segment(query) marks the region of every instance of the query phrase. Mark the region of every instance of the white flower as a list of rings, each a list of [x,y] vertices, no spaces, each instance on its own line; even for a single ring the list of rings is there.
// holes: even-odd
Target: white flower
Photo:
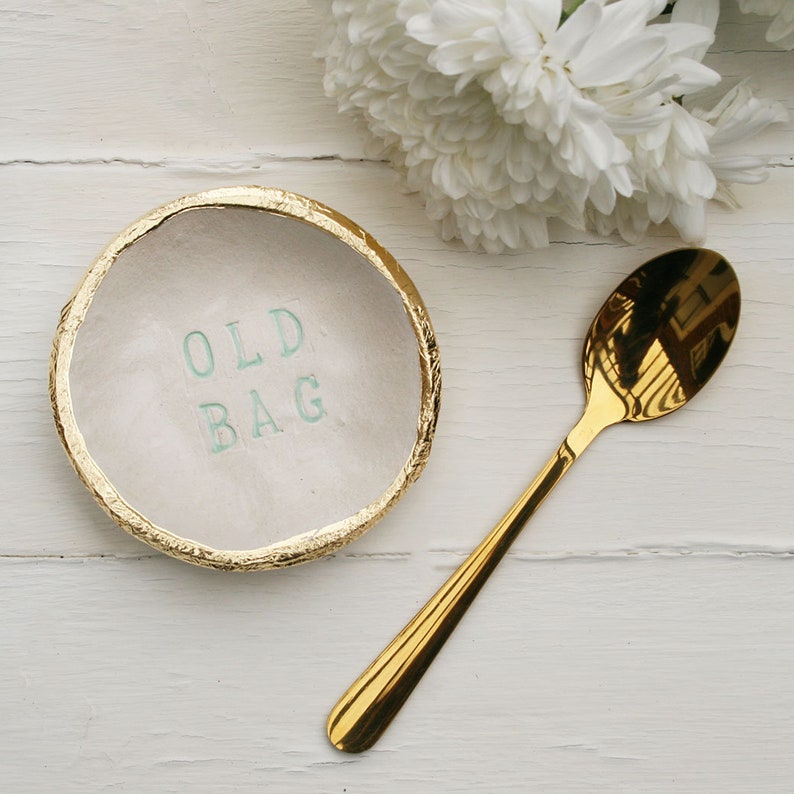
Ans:
[[[703,233],[704,202],[718,191],[709,142],[713,132],[711,120],[692,116],[674,99],[719,82],[719,75],[699,63],[713,37],[716,0],[680,0],[671,23],[649,24],[665,6],[665,0],[585,0],[560,24],[563,4],[558,0],[325,0],[323,55],[326,61],[325,91],[338,99],[340,109],[363,117],[385,156],[404,172],[408,187],[421,193],[429,215],[440,222],[443,238],[460,237],[468,247],[490,251],[548,244],[547,218],[559,218],[580,229],[588,223],[606,234],[616,229],[633,241],[651,224],[670,219],[688,240]]]
[[[705,226],[705,204],[716,192],[716,179],[705,161],[709,155],[707,125],[699,122],[677,103],[669,102],[659,107],[655,114],[655,122],[652,129],[633,134],[627,129],[624,138],[632,149],[632,168],[634,189],[630,197],[620,197],[612,211],[603,212],[594,206],[588,208],[588,220],[600,234],[607,235],[617,230],[626,241],[634,243],[641,239],[651,223],[660,224],[668,220],[677,228],[683,240],[693,242],[703,238]]]
[[[768,174],[764,167],[767,162],[765,158],[744,154],[736,145],[753,136],[772,123],[782,123],[788,121],[788,113],[781,103],[754,97],[747,83],[743,81],[729,91],[715,107],[708,111],[697,108],[692,109],[693,115],[710,125],[713,131],[709,139],[710,155],[707,162],[717,181],[717,189],[714,198],[736,208],[738,204],[730,189],[732,183],[755,184],[765,180]]]
[[[739,0],[739,5],[742,12],[774,17],[767,31],[766,40],[788,50],[794,49],[794,0]]]
[[[675,104],[668,106],[670,115],[659,128],[656,136],[646,134],[635,139],[632,160],[637,187],[630,198],[619,197],[612,213],[600,213],[593,208],[588,209],[589,221],[600,234],[607,235],[616,231],[629,242],[638,242],[652,223],[659,224],[667,220],[675,226],[683,240],[693,243],[702,242],[705,235],[706,202],[713,198],[733,208],[740,206],[730,188],[733,183],[756,184],[768,177],[766,158],[748,155],[742,151],[742,144],[770,124],[788,120],[787,111],[780,103],[756,98],[745,81],[729,91],[715,107],[708,111],[696,106],[690,112]]]
[[[733,183],[758,183],[767,178],[766,159],[747,155],[740,146],[771,123],[786,121],[788,115],[782,104],[755,98],[745,81],[727,93],[713,109],[706,110],[687,101],[682,105],[667,103],[658,110],[668,112],[653,131],[632,135],[630,129],[625,129],[623,138],[632,150],[631,164],[635,188],[630,198],[619,197],[612,213],[602,213],[591,207],[588,211],[589,220],[599,233],[606,235],[616,231],[628,241],[637,243],[651,223],[659,224],[667,220],[677,229],[683,240],[693,243],[701,242],[705,236],[706,202],[712,198],[734,207],[739,205],[729,187]],[[719,0],[677,0],[671,21],[694,21],[713,27],[716,23],[719,11]]]

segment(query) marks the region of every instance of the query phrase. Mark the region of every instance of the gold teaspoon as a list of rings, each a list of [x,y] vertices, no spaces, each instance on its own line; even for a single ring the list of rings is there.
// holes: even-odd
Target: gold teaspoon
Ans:
[[[371,747],[389,725],[519,532],[557,482],[602,429],[623,421],[637,422],[657,418],[680,408],[702,388],[719,366],[735,334],[740,312],[740,292],[737,278],[730,264],[721,255],[706,249],[682,249],[653,258],[625,279],[605,302],[592,323],[584,344],[583,365],[587,402],[583,415],[544,468],[504,517],[438,591],[354,683],[331,711],[327,725],[328,736],[337,749],[359,753]]]

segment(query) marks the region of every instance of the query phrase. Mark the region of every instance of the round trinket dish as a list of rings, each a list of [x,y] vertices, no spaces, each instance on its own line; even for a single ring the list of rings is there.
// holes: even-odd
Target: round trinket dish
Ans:
[[[125,530],[161,551],[189,562],[220,569],[249,570],[288,566],[329,554],[364,533],[403,495],[427,462],[438,413],[441,371],[432,325],[414,284],[387,251],[352,221],[316,201],[278,189],[247,186],[217,189],[181,198],[153,211],[121,233],[91,266],[63,311],[53,347],[49,387],[57,428],[72,465],[101,507]]]

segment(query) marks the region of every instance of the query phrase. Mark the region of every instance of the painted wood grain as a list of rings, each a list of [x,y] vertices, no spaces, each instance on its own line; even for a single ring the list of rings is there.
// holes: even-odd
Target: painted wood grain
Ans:
[[[789,792],[794,771],[794,599],[792,370],[794,153],[792,121],[767,132],[753,146],[776,164],[766,185],[739,189],[744,208],[734,214],[711,207],[707,245],[724,253],[737,269],[744,293],[741,329],[723,369],[690,407],[654,424],[614,428],[596,442],[540,511],[380,744],[362,757],[339,755],[324,739],[324,715],[342,691],[443,580],[536,472],[577,417],[582,403],[579,363],[581,336],[607,292],[638,263],[680,242],[664,227],[635,248],[555,226],[549,250],[494,257],[441,243],[415,196],[404,194],[389,166],[366,158],[362,131],[322,95],[322,66],[311,56],[320,22],[307,3],[282,0],[143,0],[137,3],[0,0],[3,96],[0,184],[5,201],[0,218],[0,601],[0,791],[5,792],[359,792]],[[56,441],[46,395],[46,367],[58,313],[83,271],[114,234],[159,203],[210,187],[245,183],[275,185],[313,196],[350,216],[386,245],[407,269],[428,304],[441,347],[444,382],[442,415],[429,467],[405,499],[372,532],[332,558],[293,570],[255,575],[213,574],[162,557],[117,529],[84,492]],[[750,74],[758,92],[794,108],[793,57],[764,42],[765,21],[726,2],[709,62],[731,81]]]
[[[450,554],[376,560],[341,557],[279,573],[231,576],[194,569],[171,560],[5,560],[0,563],[0,587],[6,627],[2,633],[0,757],[4,791],[218,792],[222,791],[389,792],[443,791],[498,792],[788,792],[794,731],[794,679],[791,675],[794,586],[791,557],[736,558],[729,555],[506,561],[379,745],[360,757],[340,754],[324,740],[324,714],[346,685],[457,560]]]
[[[154,163],[200,160],[249,165],[271,158],[337,156],[356,159],[364,156],[364,136],[355,123],[336,114],[335,103],[322,95],[322,65],[313,56],[321,20],[306,2],[263,0],[145,0],[135,3],[35,0],[24,3],[4,0],[0,15],[4,54],[0,67],[3,83],[3,134],[0,138],[0,161],[92,161],[115,160]],[[757,16],[739,14],[734,0],[723,3],[723,18],[709,62],[724,75],[726,84],[751,74],[761,94],[791,101],[787,81],[791,55],[777,50],[764,41],[765,21]],[[775,155],[790,154],[790,147],[777,148],[774,135],[755,147]],[[786,125],[789,139],[794,128]]]
[[[319,24],[308,4],[280,0],[219,2],[215,0],[148,1],[133,3],[36,0],[24,3],[4,2],[0,22],[4,43],[4,133],[0,147],[2,160],[113,160],[160,162],[166,159],[235,158],[252,161],[275,156],[361,156],[361,139],[350,121],[337,116],[334,103],[322,96],[322,65],[312,57]]]
[[[69,467],[55,437],[46,394],[46,373],[52,334],[61,307],[87,265],[115,232],[152,206],[193,190],[234,182],[275,184],[331,202],[381,239],[408,270],[427,302],[438,334],[444,375],[443,408],[430,466],[395,514],[355,546],[363,552],[469,548],[498,517],[545,461],[578,416],[584,401],[579,368],[581,340],[595,311],[618,280],[645,259],[679,243],[664,229],[636,248],[588,237],[560,229],[551,249],[500,258],[471,254],[440,242],[415,199],[392,189],[393,176],[385,164],[293,163],[272,164],[244,173],[187,172],[126,166],[18,166],[1,171],[13,215],[3,220],[0,276],[13,300],[0,318],[5,362],[0,406],[8,455],[1,460],[0,493],[11,531],[0,536],[0,549],[6,554],[139,554],[147,549],[127,539],[90,501]],[[791,425],[779,416],[794,388],[792,362],[779,329],[786,327],[794,297],[794,283],[786,246],[794,230],[789,208],[794,204],[794,184],[787,169],[776,169],[765,187],[744,189],[747,207],[737,213],[711,212],[708,245],[724,253],[736,266],[745,294],[740,334],[723,369],[690,407],[650,425],[619,427],[606,432],[568,477],[519,543],[518,551],[539,554],[660,548],[789,550],[794,460]]]

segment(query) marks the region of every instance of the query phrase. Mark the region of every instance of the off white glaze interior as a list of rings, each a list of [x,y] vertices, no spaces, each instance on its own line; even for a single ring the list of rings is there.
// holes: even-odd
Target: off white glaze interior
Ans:
[[[70,380],[75,417],[88,451],[124,499],[153,523],[177,535],[220,549],[251,550],[344,519],[376,500],[402,470],[415,440],[421,385],[416,338],[397,291],[367,260],[330,234],[296,220],[242,207],[191,209],[173,217],[121,253],[102,282],[76,338]],[[298,318],[304,335],[300,347],[293,317]],[[212,350],[213,366],[208,360],[204,337]]]

